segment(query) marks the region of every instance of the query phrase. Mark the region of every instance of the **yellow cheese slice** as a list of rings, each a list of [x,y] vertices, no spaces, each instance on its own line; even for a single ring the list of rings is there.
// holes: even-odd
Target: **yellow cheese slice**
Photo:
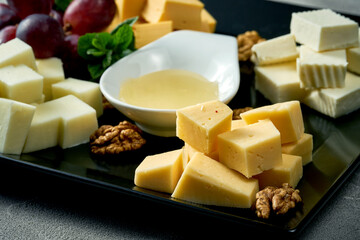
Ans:
[[[288,143],[282,145],[282,153],[293,155],[301,156],[303,161],[303,165],[305,165],[310,162],[312,161],[313,140],[313,136],[311,134],[305,133],[304,133],[300,139],[294,142]]]
[[[149,189],[168,193],[172,193],[175,188],[182,173],[182,149],[180,149],[171,151],[154,155],[147,156],[140,164],[135,171],[135,175],[134,182],[136,186]]]
[[[258,190],[258,181],[255,179],[248,179],[239,173],[226,167],[226,166],[208,157],[201,153],[195,153],[188,164],[179,181],[172,195],[173,198],[179,199],[201,204],[221,206],[243,208],[247,208],[251,207],[255,200],[255,195]]]
[[[133,25],[133,29],[135,38],[135,48],[141,48],[141,47],[146,45],[151,42],[156,40],[165,35],[173,31],[173,26],[172,21],[160,21],[162,22],[154,23],[148,23],[138,22]]]

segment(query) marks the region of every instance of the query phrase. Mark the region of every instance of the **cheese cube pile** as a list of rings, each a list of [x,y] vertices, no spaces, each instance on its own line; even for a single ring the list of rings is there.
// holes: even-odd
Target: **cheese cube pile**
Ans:
[[[360,63],[359,40],[360,31],[358,23],[328,9],[315,10],[293,13],[290,24],[290,33],[261,43],[255,44],[252,48],[253,55],[251,59],[255,64],[255,88],[273,103],[297,100],[322,113],[331,117],[336,118],[352,112],[360,108],[360,104],[357,97],[360,93],[360,80],[359,71]],[[290,57],[294,52],[297,47],[298,57]],[[296,47],[296,41],[300,46]]]
[[[256,192],[269,185],[280,187],[284,183],[288,183],[295,188],[303,175],[303,165],[308,164],[312,159],[312,135],[305,133],[299,101],[290,101],[253,109],[241,114],[242,120],[234,120],[228,115],[232,112],[227,105],[219,101],[211,101],[177,110],[177,136],[184,141],[184,145],[181,149],[146,157],[135,171],[134,183],[139,187],[170,193],[173,198],[201,204],[243,208],[249,208],[254,204]],[[174,186],[174,179],[178,179]]]
[[[116,0],[117,11],[111,24],[104,29],[105,32],[110,32],[115,29],[118,24],[129,18],[138,16],[139,20],[133,25],[133,29],[135,38],[135,47],[139,48],[175,30],[186,29],[214,33],[216,26],[216,20],[204,7],[204,5],[201,1],[195,0]]]
[[[102,102],[102,96],[98,84],[76,79],[65,79],[62,61],[57,58],[35,59],[32,48],[24,42],[16,38],[0,45],[0,130],[1,134],[0,141],[0,153],[17,154],[26,153],[56,146],[67,148],[89,141],[89,137],[98,127],[97,117],[103,113]]]

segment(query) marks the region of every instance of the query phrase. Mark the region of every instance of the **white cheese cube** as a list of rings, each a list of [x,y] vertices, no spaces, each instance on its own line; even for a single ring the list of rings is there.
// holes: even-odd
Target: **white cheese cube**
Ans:
[[[282,36],[278,37],[256,44],[252,48],[253,55],[252,59],[257,65],[261,65],[278,63],[282,62],[295,60],[298,56],[298,52],[296,48],[296,44],[294,36],[291,34],[287,34]]]
[[[81,80],[73,78],[68,78],[64,81],[62,81],[52,85],[52,94],[54,99],[62,97],[71,94],[77,97],[95,109],[98,117],[103,114],[102,95],[100,89],[99,84],[97,83]]]
[[[36,66],[34,53],[30,45],[17,38],[16,38],[0,45],[0,67],[2,67],[10,65],[17,65],[22,64],[26,65],[36,71],[37,70],[37,66]]]
[[[31,103],[41,101],[43,92],[43,77],[32,69],[25,65],[21,64],[22,65],[13,66],[11,65],[6,67],[0,68],[0,96],[6,98],[26,103]]]
[[[0,98],[0,152],[7,154],[21,154],[28,132],[35,110],[34,106],[8,99]]]
[[[44,59],[38,59],[36,60],[36,64],[38,69],[38,73],[44,77],[43,86],[43,92],[45,95],[45,101],[49,101],[49,100],[53,99],[52,94],[52,84],[59,82],[64,80],[64,73],[63,64],[61,60],[61,59],[54,57],[50,58]]]
[[[300,48],[300,56],[297,60],[297,71],[299,75],[301,88],[328,88],[343,87],[345,83],[345,77],[347,65],[346,54],[346,49],[335,50],[323,52],[316,52],[307,47],[303,45]]]
[[[263,95],[273,103],[285,102],[292,100],[301,100],[305,94],[305,90],[300,87],[300,81],[296,69],[296,61],[264,66],[255,66],[255,85],[256,89],[260,91]]]
[[[294,34],[297,42],[304,44],[316,51],[322,51],[357,46],[358,42],[358,23],[352,20],[334,12],[329,9],[320,9],[322,10],[317,10],[294,13],[292,15],[290,26],[291,33]]]
[[[357,74],[360,74],[360,47],[355,47],[357,48],[351,48],[347,49],[347,58],[348,64],[347,68],[349,72],[350,71]]]
[[[322,89],[309,91],[308,95],[303,99],[303,103],[316,110],[322,113],[331,117],[336,118],[352,112],[360,108],[360,76],[347,72],[345,79],[345,86],[342,88]]]
[[[61,113],[56,105],[53,101],[50,101],[45,103],[37,105],[35,112],[28,134],[23,150],[24,153],[32,152],[56,146],[58,145],[58,138],[61,120],[60,115]]]
[[[75,146],[84,143],[88,142],[90,136],[94,131],[98,129],[98,124],[95,110],[87,104],[78,98],[72,95],[68,95],[61,98],[53,100],[54,108],[58,109],[61,120],[58,143],[63,149]]]

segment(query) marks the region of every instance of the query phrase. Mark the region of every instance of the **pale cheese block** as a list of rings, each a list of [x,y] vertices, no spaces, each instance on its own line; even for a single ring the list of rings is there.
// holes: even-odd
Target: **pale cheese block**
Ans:
[[[296,141],[300,139],[304,132],[304,126],[302,113],[300,103],[299,101],[286,101],[288,102],[278,103],[274,104],[256,108],[253,109],[240,114],[241,118],[248,124],[251,124],[263,119],[270,119],[279,131],[281,136],[281,142],[282,144]]]
[[[277,64],[262,66],[255,66],[255,88],[263,94],[265,98],[269,100],[273,103],[277,103],[294,100],[301,100],[305,95],[305,89],[300,88],[300,80],[296,68],[296,61],[281,63]]]
[[[252,59],[256,65],[262,65],[279,63],[289,61],[293,61],[297,58],[299,54],[297,50],[294,36],[291,34],[287,34],[255,44],[252,48],[253,55]]]
[[[347,49],[347,62],[348,60],[347,70],[357,74],[360,75],[360,47],[355,47],[357,48],[351,48]]]
[[[136,186],[157,191],[169,193],[173,193],[174,190],[183,171],[182,166],[182,149],[180,149],[148,156],[142,161],[135,171],[135,175],[134,182]]]
[[[98,129],[98,124],[95,109],[90,106],[78,98],[73,95],[69,95],[53,100],[54,107],[58,109],[60,116],[61,120],[60,124],[58,144],[63,149],[72,147],[80,144],[89,142],[89,137],[94,131]]]
[[[31,68],[35,71],[37,70],[37,66],[36,66],[34,53],[30,45],[29,45],[23,41],[17,38],[13,39],[0,45],[0,67],[2,67],[10,65],[17,65],[22,64],[26,65]]]
[[[225,104],[219,100],[215,100],[179,109],[176,112],[177,117],[176,122],[176,136],[178,137],[199,151],[208,154],[217,151],[217,135],[224,132],[231,130],[231,124],[233,111]]]
[[[239,173],[212,159],[199,152],[194,154],[180,178],[180,179],[172,195],[173,198],[179,199],[200,204],[240,208],[250,208],[255,201],[255,196],[259,189],[258,182],[256,179],[248,179]]]
[[[52,58],[41,59],[37,59],[36,62],[37,67],[38,71],[37,72],[44,77],[43,82],[43,92],[45,96],[45,101],[48,101],[53,99],[52,94],[52,84],[59,82],[64,80],[65,78],[62,60],[58,58],[54,57],[50,57]]]
[[[247,125],[245,121],[243,119],[239,119],[237,120],[232,120],[231,126],[231,130],[241,127],[245,126]]]
[[[242,173],[245,177],[249,178],[262,172],[270,169],[277,165],[281,162],[281,144],[280,133],[269,119],[261,120],[259,122],[235,129],[218,135],[218,141],[219,161],[228,167]]]
[[[82,80],[74,78],[68,78],[63,81],[57,82],[59,83],[52,84],[52,95],[54,99],[56,99],[71,94],[77,97],[92,107],[96,110],[97,118],[103,114],[102,95],[100,88],[98,83]]]
[[[203,3],[199,1],[189,0],[148,0],[142,12],[142,16],[147,22],[154,23],[170,20],[173,22],[173,29],[180,29],[201,30],[202,26],[201,19],[201,12],[204,7]]]
[[[30,104],[36,102],[41,101],[43,93],[43,77],[31,68],[26,65],[21,64],[14,66],[10,65],[2,68],[0,68],[0,96],[6,98]]]
[[[13,154],[20,155],[22,151],[25,142],[35,110],[35,107],[31,105],[8,99],[0,98],[0,152],[6,154]]]
[[[57,103],[53,101],[49,101],[42,104],[37,104],[35,112],[26,140],[23,150],[23,153],[27,153],[42,150],[47,148],[54,147],[58,145],[59,134],[61,121],[61,109],[59,109]]]
[[[322,89],[318,89],[309,91],[308,95],[301,101],[311,108],[333,118],[337,118],[350,113],[356,110],[360,107],[360,76],[347,71],[345,79],[345,86],[342,88]]]
[[[173,31],[173,28],[172,21],[160,21],[162,22],[154,23],[144,23],[140,22],[136,23],[132,26],[134,32],[135,40],[135,48],[140,48],[148,44]]]
[[[303,175],[303,171],[302,158],[301,156],[290,155],[286,154],[282,154],[282,162],[273,168],[262,173],[258,175],[254,176],[254,178],[258,179],[259,185],[259,190],[263,189],[268,186],[278,187],[282,187],[282,183],[289,183],[290,187],[296,188],[296,187]]]
[[[297,60],[297,71],[299,75],[300,83],[300,88],[330,88],[343,87],[345,83],[345,78],[348,62],[347,64],[346,50],[344,49],[327,51],[325,52],[316,52],[309,48],[303,45],[304,46],[300,46],[300,56]]]
[[[307,164],[312,161],[313,141],[313,137],[312,135],[308,133],[304,133],[300,139],[294,142],[288,143],[282,145],[282,153],[287,154],[301,156],[302,158],[302,162],[303,166]]]
[[[322,9],[320,10],[316,10],[293,13],[292,14],[290,26],[290,31],[295,37],[296,41],[309,47],[316,51],[321,51],[351,47],[358,45],[358,23],[352,20],[334,12],[329,9]]]

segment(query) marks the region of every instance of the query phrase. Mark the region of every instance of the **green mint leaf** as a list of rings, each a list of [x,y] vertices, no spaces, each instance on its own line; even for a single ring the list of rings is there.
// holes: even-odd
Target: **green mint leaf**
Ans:
[[[78,42],[78,46],[77,48],[79,56],[80,56],[86,60],[92,60],[93,58],[94,57],[87,54],[88,49],[92,49],[93,47],[92,43],[92,39],[94,39],[96,35],[96,33],[87,33],[79,38]]]
[[[117,32],[113,35],[113,39],[114,39],[113,43],[115,46],[115,51],[120,52],[121,52],[128,48],[132,43],[134,39],[133,34],[132,27],[126,24],[120,27]]]
[[[105,58],[103,59],[102,64],[103,68],[105,69],[111,65],[112,63],[112,55],[113,51],[111,50],[110,49],[107,53]]]
[[[93,49],[88,49],[86,53],[88,54],[86,55],[90,55],[94,57],[101,57],[105,55],[106,54],[106,50],[104,53],[104,51],[100,51],[97,49],[95,49],[91,48]]]
[[[136,17],[130,18],[125,20],[118,25],[111,31],[111,35],[114,35],[118,30],[121,26],[126,25],[132,26],[138,19],[139,18],[137,15]]]
[[[101,76],[105,70],[103,67],[101,63],[97,63],[99,64],[88,64],[88,70],[92,78],[93,79],[97,79],[101,77]]]

